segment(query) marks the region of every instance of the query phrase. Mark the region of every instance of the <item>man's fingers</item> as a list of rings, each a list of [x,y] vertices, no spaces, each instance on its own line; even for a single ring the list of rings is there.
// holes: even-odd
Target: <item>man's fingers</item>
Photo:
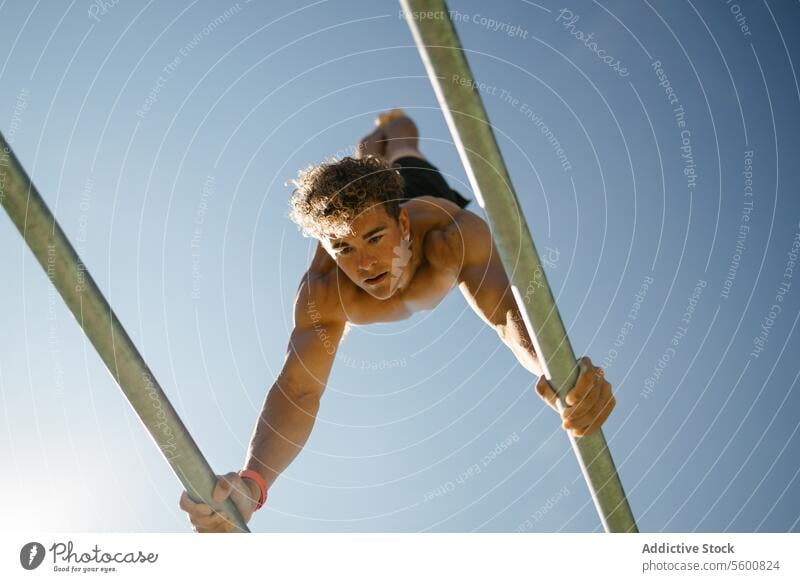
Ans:
[[[604,380],[594,391],[591,407],[582,403],[571,410],[571,413],[568,418],[576,424],[588,424],[593,417],[596,416],[612,397],[610,384]],[[589,401],[587,398],[584,402]]]
[[[217,513],[213,522],[212,529],[217,532],[230,532],[235,527],[232,521],[226,514],[222,513]]]
[[[586,396],[564,410],[562,414],[564,419],[571,419],[573,420],[584,416],[592,411],[596,406],[599,401],[600,390],[594,388],[589,395],[588,393]]]
[[[569,431],[576,437],[585,436],[591,434],[601,427],[612,411],[616,402],[613,396],[610,383],[605,380],[603,369],[594,366],[589,357],[585,356],[578,359],[579,375],[574,387],[566,396],[566,406],[561,412],[563,428]],[[550,406],[558,411],[558,397],[543,375],[537,383],[536,389],[540,396],[547,401]]]
[[[536,391],[552,408],[556,409],[557,395],[550,386],[549,383],[544,375],[541,375],[536,385]]]
[[[201,516],[210,516],[213,510],[209,505],[202,503],[197,503],[193,502],[186,491],[184,491],[181,496],[179,504],[180,508],[192,515]]]
[[[208,517],[196,518],[191,520],[196,529],[199,533],[214,532],[224,532],[232,530],[233,525],[232,521],[224,513],[214,512],[214,514]]]
[[[602,402],[603,397],[607,398],[608,394],[604,392],[604,387],[608,386],[608,392],[610,392],[610,384],[598,376],[594,385],[573,405],[564,411],[562,416],[566,419],[576,419],[584,416],[590,413],[597,408],[598,404]]]
[[[606,382],[597,391],[590,405],[587,399],[583,401],[577,406],[569,409],[564,413],[563,417],[573,428],[578,427],[584,427],[591,423],[593,419],[599,412],[604,404],[610,397],[610,384],[605,391]]]
[[[220,503],[226,499],[234,490],[232,480],[236,475],[236,473],[230,473],[219,477],[213,493],[213,497],[216,502]]]
[[[576,431],[575,436],[581,437],[590,435],[600,428],[611,413],[615,405],[615,399],[612,397],[608,404],[601,409],[589,426],[582,430]]]
[[[601,395],[595,407],[586,414],[575,418],[569,419],[564,427],[574,429],[575,436],[584,436],[592,433],[600,427],[608,417],[613,409],[616,402],[611,392],[610,384],[605,382],[599,391]]]
[[[203,503],[195,503],[185,490],[181,495],[179,505],[187,513],[194,530],[199,533],[224,533],[236,531],[236,525],[228,515],[223,512],[214,510],[210,505]],[[238,485],[244,485],[237,473],[233,472],[219,477],[212,495],[216,503],[220,503],[230,496],[233,491],[243,489]]]
[[[207,520],[207,523],[210,528],[216,531],[222,531],[226,525],[230,520],[222,513],[215,512],[213,516]]]
[[[575,406],[590,395],[597,380],[603,378],[603,373],[602,369],[594,367],[588,357],[584,356],[578,360],[579,368],[579,376],[575,385],[566,396],[566,402],[568,406]]]

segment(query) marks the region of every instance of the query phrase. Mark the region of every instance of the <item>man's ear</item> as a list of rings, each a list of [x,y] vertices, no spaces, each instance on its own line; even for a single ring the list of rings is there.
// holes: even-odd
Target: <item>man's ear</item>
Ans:
[[[398,220],[401,230],[401,234],[403,239],[409,239],[410,235],[410,218],[406,209],[407,208],[400,208],[399,213]]]

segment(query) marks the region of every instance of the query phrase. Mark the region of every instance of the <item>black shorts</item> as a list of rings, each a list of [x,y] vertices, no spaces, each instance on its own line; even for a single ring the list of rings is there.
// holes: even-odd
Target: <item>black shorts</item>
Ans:
[[[472,201],[465,198],[458,192],[450,188],[438,169],[426,160],[412,156],[405,156],[397,159],[393,164],[399,171],[404,181],[404,194],[407,199],[425,195],[443,198],[452,201],[463,209]]]

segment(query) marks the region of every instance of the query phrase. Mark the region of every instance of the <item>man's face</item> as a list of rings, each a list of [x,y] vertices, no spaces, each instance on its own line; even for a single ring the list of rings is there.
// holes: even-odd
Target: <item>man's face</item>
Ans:
[[[406,210],[401,208],[399,219],[395,220],[380,206],[375,206],[356,217],[351,226],[353,233],[347,237],[323,239],[323,245],[342,271],[357,285],[374,297],[380,299],[387,299],[393,295],[410,257],[401,250],[409,247],[403,242],[409,234],[409,218]]]

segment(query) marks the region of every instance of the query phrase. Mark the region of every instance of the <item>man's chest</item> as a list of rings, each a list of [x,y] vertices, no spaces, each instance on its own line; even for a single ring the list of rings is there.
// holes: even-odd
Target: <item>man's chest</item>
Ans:
[[[426,262],[418,268],[409,286],[402,292],[386,300],[378,300],[362,290],[354,289],[353,292],[342,296],[344,309],[350,322],[358,324],[398,321],[408,318],[415,312],[433,310],[457,284],[457,278],[452,271],[442,269]]]

